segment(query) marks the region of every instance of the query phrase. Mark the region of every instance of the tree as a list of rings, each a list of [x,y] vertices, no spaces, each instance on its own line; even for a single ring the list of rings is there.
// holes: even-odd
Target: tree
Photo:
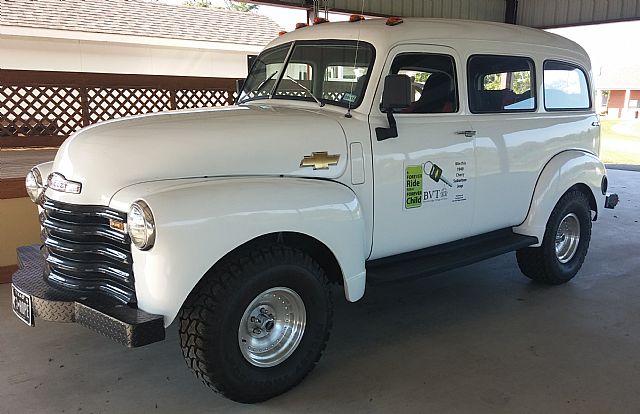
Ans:
[[[186,6],[193,7],[202,7],[206,8],[208,7],[212,7],[212,4],[211,0],[185,0],[183,4]]]
[[[230,0],[224,0],[225,6],[226,9],[231,10],[245,12],[252,12],[257,10],[258,6],[254,4],[245,3],[241,2],[237,2]],[[186,6],[195,7],[203,7],[205,8],[214,7],[212,0],[186,0],[182,3]]]
[[[258,7],[257,5],[248,3],[231,1],[232,0],[225,0],[225,4],[227,9],[232,10],[244,12],[249,12],[256,11]]]

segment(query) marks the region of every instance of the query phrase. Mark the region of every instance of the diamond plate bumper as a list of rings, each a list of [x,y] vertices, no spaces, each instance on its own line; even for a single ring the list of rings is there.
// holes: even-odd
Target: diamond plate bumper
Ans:
[[[139,347],[163,340],[165,336],[163,317],[159,315],[150,314],[120,303],[106,296],[56,289],[48,285],[44,279],[44,268],[45,264],[37,246],[27,246],[18,248],[18,256],[19,270],[13,274],[12,283],[19,289],[32,297],[33,314],[35,318],[57,322],[74,322],[110,338],[123,345],[130,347]]]

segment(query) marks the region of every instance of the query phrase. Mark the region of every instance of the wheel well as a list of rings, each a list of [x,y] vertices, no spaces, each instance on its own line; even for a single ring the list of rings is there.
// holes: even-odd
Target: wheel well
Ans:
[[[571,187],[567,192],[575,190],[582,192],[587,198],[589,202],[590,209],[595,212],[595,217],[594,215],[593,222],[597,219],[598,214],[598,210],[596,200],[591,189],[587,185],[582,183],[578,183]]]
[[[218,263],[221,263],[245,250],[267,244],[280,244],[299,249],[310,255],[324,270],[330,282],[343,285],[344,281],[342,271],[338,262],[331,250],[323,243],[312,237],[301,233],[293,232],[278,232],[260,236],[245,243],[239,246],[224,256]],[[217,267],[217,264],[211,268]]]

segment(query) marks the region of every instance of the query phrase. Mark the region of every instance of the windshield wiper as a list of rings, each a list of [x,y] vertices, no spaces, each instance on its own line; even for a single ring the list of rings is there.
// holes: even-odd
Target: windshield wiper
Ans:
[[[260,91],[261,90],[263,86],[265,86],[267,82],[271,80],[278,72],[279,71],[276,71],[274,72],[262,82],[260,83],[256,89],[256,91]]]
[[[292,77],[288,75],[287,74],[287,78],[294,82],[294,83],[302,88],[318,103],[320,107],[323,107],[325,104],[318,99],[311,91],[311,90],[298,81]]]

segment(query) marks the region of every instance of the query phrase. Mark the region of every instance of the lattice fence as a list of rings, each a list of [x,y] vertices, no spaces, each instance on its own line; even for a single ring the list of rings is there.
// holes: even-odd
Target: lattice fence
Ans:
[[[125,116],[178,109],[224,106],[232,104],[236,98],[234,79],[82,73],[21,71],[0,70],[0,147],[56,146],[78,129],[97,122]]]

